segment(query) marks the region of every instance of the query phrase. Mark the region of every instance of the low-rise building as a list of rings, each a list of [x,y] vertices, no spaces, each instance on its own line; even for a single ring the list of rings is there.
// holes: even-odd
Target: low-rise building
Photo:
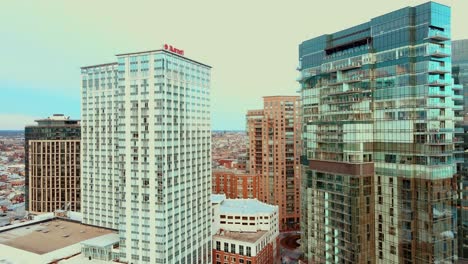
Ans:
[[[213,233],[213,264],[229,263],[254,264],[265,264],[274,263],[278,255],[278,237],[279,233],[278,210],[278,206],[270,205],[261,202],[256,199],[223,199],[223,196],[217,195],[212,195],[212,205],[214,223],[212,228],[216,228]]]

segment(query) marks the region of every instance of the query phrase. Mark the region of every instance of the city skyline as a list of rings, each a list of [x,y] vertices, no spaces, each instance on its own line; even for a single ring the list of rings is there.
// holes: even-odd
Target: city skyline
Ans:
[[[294,5],[284,3],[269,6],[268,13],[264,12],[265,3],[249,4],[248,9],[241,3],[220,3],[205,1],[201,3],[186,3],[177,9],[173,3],[146,3],[145,8],[122,20],[124,10],[128,10],[136,4],[116,5],[106,13],[99,12],[109,6],[109,2],[94,3],[92,8],[82,2],[49,2],[55,5],[43,5],[33,2],[9,2],[4,4],[0,29],[5,38],[4,47],[0,53],[4,63],[0,73],[0,85],[3,101],[0,107],[0,129],[20,129],[40,117],[60,113],[70,114],[72,118],[80,118],[80,82],[77,74],[80,66],[112,61],[113,55],[124,52],[158,49],[167,43],[184,50],[186,55],[197,60],[204,61],[213,66],[212,116],[213,130],[245,130],[245,111],[261,107],[257,98],[267,95],[298,95],[299,84],[295,81],[297,75],[297,44],[302,40],[338,30],[345,25],[365,23],[367,17],[377,16],[407,6],[417,5],[427,1],[355,1],[351,2],[329,1],[319,4],[305,1]],[[467,38],[463,33],[464,18],[462,12],[468,8],[468,2],[452,1],[437,1],[452,7],[453,40]],[[342,9],[333,11],[335,16],[342,19],[330,19],[329,12],[312,12],[316,10],[326,10],[339,3]],[[370,11],[350,13],[346,10],[363,8]],[[140,34],[153,28],[154,34]],[[171,18],[182,17],[178,22]]]

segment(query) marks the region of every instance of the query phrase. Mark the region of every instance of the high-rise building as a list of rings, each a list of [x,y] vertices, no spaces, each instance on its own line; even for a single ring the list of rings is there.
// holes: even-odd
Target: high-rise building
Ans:
[[[250,110],[247,114],[247,125],[249,164],[249,172],[252,174],[257,174],[259,178],[259,192],[258,199],[263,202],[279,206],[279,222],[281,231],[296,229],[299,227],[300,207],[300,164],[299,160],[301,148],[300,147],[300,131],[301,127],[300,122],[299,105],[300,101],[298,96],[266,96],[264,99],[264,108],[260,110]]]
[[[463,90],[458,94],[462,96],[460,99],[464,108],[463,113],[463,117],[468,110],[468,38],[463,40],[456,40],[452,41],[452,72],[455,83],[463,86]]]
[[[25,146],[26,198],[27,210],[33,213],[38,213],[53,212],[57,210],[80,211],[81,196],[80,185],[80,124],[79,120],[73,120],[61,114],[54,114],[52,117],[36,120],[37,125],[25,126]]]
[[[87,87],[83,87],[83,116],[83,149],[87,143],[88,153],[82,164],[89,172],[82,183],[87,187],[82,199],[88,208],[83,217],[86,223],[118,228],[120,237],[120,260],[131,263],[211,263],[211,205],[210,201],[211,187],[211,132],[210,109],[210,73],[211,67],[183,56],[183,52],[165,44],[165,49],[116,55],[117,63],[82,68],[83,84],[88,81]]]
[[[455,125],[455,135],[458,140],[455,146],[454,156],[457,163],[458,195],[458,201],[457,205],[458,209],[458,257],[468,259],[468,198],[468,166],[467,161],[468,155],[465,151],[468,147],[468,136],[465,132],[468,128],[468,120],[465,120],[466,114],[466,110],[468,106],[468,99],[464,95],[468,93],[468,40],[456,40],[452,42],[452,72],[455,83],[453,87],[455,103],[454,106],[455,116],[459,118]]]
[[[307,260],[314,263],[451,263],[457,260],[456,221],[456,211],[454,207],[454,176],[456,165],[453,157],[454,141],[454,106],[451,71],[450,7],[430,2],[414,7],[407,7],[372,19],[368,22],[334,33],[304,41],[299,47],[299,63],[303,121],[303,158],[301,225],[303,235],[301,244]]]
[[[120,182],[118,158],[118,127],[120,103],[118,91],[117,63],[109,63],[80,68],[82,83],[81,87],[82,99],[81,115],[82,137],[82,171],[82,205],[83,223],[117,230],[118,224],[121,186]]]

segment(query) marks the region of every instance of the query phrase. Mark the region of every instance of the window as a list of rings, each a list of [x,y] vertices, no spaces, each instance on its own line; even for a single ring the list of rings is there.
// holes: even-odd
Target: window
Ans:
[[[229,247],[229,244],[228,243],[224,243],[224,252],[230,252],[228,251]]]
[[[239,245],[239,253],[240,255],[244,255],[244,246],[243,245]],[[241,260],[240,258],[239,262]]]
[[[231,244],[231,253],[235,253],[235,244]]]
[[[392,254],[396,254],[396,247],[392,245],[391,247],[390,245],[390,253]]]
[[[220,243],[221,245],[220,241],[216,241],[216,249],[220,251],[221,250],[221,246]]]
[[[251,255],[251,247],[246,247],[246,255],[250,257]],[[249,262],[248,260],[247,263]]]

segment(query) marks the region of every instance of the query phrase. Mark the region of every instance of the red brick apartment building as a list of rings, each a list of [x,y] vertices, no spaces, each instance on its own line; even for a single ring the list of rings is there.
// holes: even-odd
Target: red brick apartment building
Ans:
[[[234,170],[228,169],[213,169],[212,178],[212,194],[225,194],[227,198],[231,199],[240,198],[258,198],[258,176],[254,174],[250,174],[243,171]]]
[[[268,96],[264,98],[264,108],[259,110],[250,110],[247,114],[247,127],[249,162],[249,172],[259,175],[259,194],[258,199],[263,202],[279,206],[279,220],[280,231],[293,230],[299,229],[300,205],[300,157],[301,153],[300,138],[301,133],[300,108],[300,98],[297,96]]]

